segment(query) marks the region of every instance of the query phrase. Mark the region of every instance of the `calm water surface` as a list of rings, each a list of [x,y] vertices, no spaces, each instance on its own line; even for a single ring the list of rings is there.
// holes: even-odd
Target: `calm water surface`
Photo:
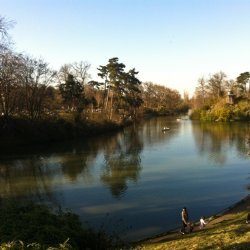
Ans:
[[[130,127],[119,133],[85,141],[74,145],[65,144],[37,149],[21,149],[9,154],[0,154],[0,192],[1,198],[29,199],[68,209],[78,214],[83,222],[87,221],[90,226],[97,228],[103,227],[108,231],[121,235],[124,240],[137,240],[160,233],[180,226],[180,211],[184,205],[188,208],[191,220],[195,221],[202,215],[207,216],[220,211],[243,198],[250,192],[246,189],[250,182],[250,167],[249,146],[246,141],[250,132],[250,124],[245,123],[219,124],[201,124],[185,120],[179,121],[165,117],[149,119],[140,124]],[[161,132],[164,126],[170,127],[169,131]]]

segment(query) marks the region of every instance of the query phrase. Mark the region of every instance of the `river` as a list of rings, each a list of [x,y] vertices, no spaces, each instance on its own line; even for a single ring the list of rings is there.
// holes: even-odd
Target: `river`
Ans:
[[[67,209],[79,215],[83,223],[98,229],[103,228],[109,232],[118,235],[125,240],[139,240],[181,226],[180,213],[183,206],[187,207],[192,221],[196,221],[201,216],[209,216],[224,209],[243,198],[249,193],[247,188],[250,183],[250,163],[248,137],[250,133],[250,123],[207,123],[203,124],[185,119],[159,117],[146,120],[140,123],[127,128],[118,133],[101,136],[76,143],[63,143],[56,145],[16,149],[9,153],[0,154],[0,192],[1,198],[28,199]],[[170,130],[162,131],[162,127],[168,127]]]

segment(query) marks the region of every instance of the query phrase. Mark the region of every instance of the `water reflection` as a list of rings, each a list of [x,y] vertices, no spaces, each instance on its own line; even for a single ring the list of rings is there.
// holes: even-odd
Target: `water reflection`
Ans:
[[[130,181],[136,182],[139,177],[139,173],[141,169],[141,164],[140,153],[143,148],[143,143],[137,132],[137,128],[134,126],[130,129],[125,131],[125,133],[120,133],[117,137],[113,137],[110,141],[105,148],[104,163],[104,168],[101,177],[102,182],[109,187],[111,192],[113,196],[118,198],[126,192],[127,186],[127,182]]]
[[[96,182],[96,174],[95,170],[97,158],[103,155],[103,160],[99,178],[104,185],[109,188],[111,193],[115,198],[119,198],[124,195],[128,187],[129,182],[137,182],[142,168],[140,155],[145,145],[152,145],[160,143],[169,142],[178,132],[179,125],[174,119],[156,118],[132,126],[117,134],[105,136],[73,144],[66,143],[49,147],[29,148],[7,154],[2,158],[0,166],[0,191],[2,196],[15,197],[25,196],[43,200],[45,196],[53,200],[51,196],[51,191],[58,182],[65,183],[64,179],[73,184],[80,181],[89,185]],[[165,126],[171,127],[171,132],[163,133],[161,129]]]
[[[43,158],[35,156],[26,159],[10,161],[5,161],[0,164],[0,194],[2,198],[8,198],[29,199],[42,201],[48,198],[55,203],[57,203],[52,194],[51,185],[53,181],[54,170],[49,167],[46,163]]]
[[[167,143],[179,133],[181,133],[179,129],[181,125],[182,124],[178,122],[177,123],[176,118],[162,117],[160,117],[156,118],[147,120],[143,123],[141,125],[140,129],[138,129],[139,136],[142,138],[143,144],[150,145],[152,145],[162,143]],[[163,127],[167,127],[171,130],[166,131],[162,131]]]
[[[82,176],[86,177],[83,179],[89,183],[91,183],[94,178],[93,177],[90,170],[92,164],[91,163],[92,159],[88,159],[93,155],[87,155],[83,152],[78,152],[80,153],[73,153],[64,155],[60,157],[60,161],[62,172],[64,175],[70,182],[75,183],[78,181],[78,176],[82,175]]]
[[[249,145],[247,142],[248,137],[250,134],[250,128],[248,123],[203,123],[193,122],[192,126],[193,136],[195,140],[197,147],[199,150],[200,155],[204,155],[208,156],[208,159],[222,166],[227,161],[228,151],[233,148],[236,148],[239,157],[245,159],[249,157],[248,153],[249,151]]]
[[[59,161],[61,166],[62,172],[65,178],[72,183],[77,183],[80,176],[83,182],[89,184],[93,183],[96,180],[92,172],[92,168],[94,167],[96,158],[102,149],[101,144],[109,138],[104,136],[93,140],[87,140],[83,143],[74,144],[69,146],[63,155],[59,151]]]

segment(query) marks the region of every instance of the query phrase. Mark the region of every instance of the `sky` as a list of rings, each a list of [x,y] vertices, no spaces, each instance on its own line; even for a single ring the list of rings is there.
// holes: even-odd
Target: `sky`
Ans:
[[[15,51],[26,53],[37,58],[43,58],[53,69],[58,70],[63,64],[84,61],[91,64],[90,72],[92,80],[98,80],[97,73],[97,67],[107,64],[109,59],[113,57],[118,57],[120,62],[126,65],[125,71],[134,68],[139,71],[138,78],[143,82],[148,81],[177,90],[182,94],[186,91],[192,97],[199,78],[203,77],[207,78],[212,74],[222,71],[231,79],[235,79],[241,72],[250,71],[250,0],[245,0],[0,0],[0,16],[4,17],[9,20],[13,20],[17,23],[9,32],[15,44]]]

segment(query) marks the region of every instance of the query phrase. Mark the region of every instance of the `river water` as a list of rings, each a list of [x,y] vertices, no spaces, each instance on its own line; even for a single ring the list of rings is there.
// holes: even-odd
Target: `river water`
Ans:
[[[187,207],[192,221],[196,221],[201,216],[209,216],[222,210],[243,198],[249,193],[247,188],[250,183],[250,163],[248,137],[250,133],[250,123],[210,123],[202,124],[183,119],[161,117],[146,120],[141,123],[127,128],[123,131],[76,143],[64,143],[57,145],[35,148],[24,148],[0,155],[0,192],[1,198],[30,199],[66,209],[78,214],[83,222],[97,229],[103,228],[109,232],[117,235],[126,240],[137,240],[162,233],[168,230],[181,226],[180,213],[183,206]],[[162,127],[169,127],[168,131],[162,131]]]

